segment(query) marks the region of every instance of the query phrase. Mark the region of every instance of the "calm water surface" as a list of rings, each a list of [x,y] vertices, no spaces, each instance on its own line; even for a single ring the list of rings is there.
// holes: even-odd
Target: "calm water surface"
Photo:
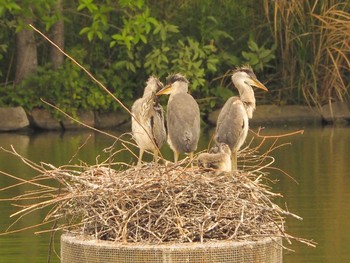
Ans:
[[[272,154],[276,160],[274,166],[282,169],[297,180],[298,185],[288,177],[277,172],[271,172],[271,176],[279,179],[273,189],[284,195],[279,204],[286,204],[290,211],[303,217],[303,221],[287,218],[288,232],[294,236],[302,237],[313,240],[319,244],[315,249],[294,241],[290,244],[284,244],[296,252],[285,252],[284,262],[288,263],[311,262],[337,262],[341,263],[350,262],[350,127],[306,127],[303,135],[297,135],[278,140],[279,144],[285,143],[289,144],[275,150]],[[50,132],[30,134],[14,134],[0,133],[0,146],[8,149],[12,144],[19,153],[33,161],[50,163],[57,166],[69,163],[83,163],[93,164],[106,157],[102,150],[112,145],[114,140],[104,135],[83,131],[62,133]],[[0,263],[37,262],[47,262],[50,236],[46,234],[37,235],[33,233],[44,228],[36,228],[9,235],[0,235]],[[30,178],[38,174],[27,167],[15,157],[0,150],[0,170],[24,178]],[[8,217],[18,209],[9,203],[3,200],[0,204],[0,233],[4,232],[15,219]],[[19,221],[11,230],[33,225],[42,221],[45,212],[41,211]],[[0,192],[0,199],[8,198],[25,192],[28,188],[22,186]],[[267,128],[261,133],[268,135],[288,133],[300,128],[287,128],[283,129]],[[15,180],[0,174],[0,189],[13,184]],[[212,131],[203,133],[200,144],[200,150],[206,148]],[[129,163],[134,160],[130,154],[121,155],[121,161]],[[55,238],[54,247],[59,255],[59,233]],[[166,147],[163,152],[166,158],[173,156]],[[52,254],[52,262],[59,262],[58,256]],[[78,151],[81,145],[85,146]],[[117,131],[113,134],[119,135]]]

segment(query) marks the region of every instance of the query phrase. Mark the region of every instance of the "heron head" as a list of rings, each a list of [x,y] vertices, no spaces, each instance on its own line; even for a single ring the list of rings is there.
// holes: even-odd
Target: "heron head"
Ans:
[[[160,90],[164,88],[164,86],[162,82],[156,77],[154,76],[150,76],[146,83],[146,86],[144,92],[144,96],[149,94],[152,93],[156,93]]]
[[[183,92],[187,92],[188,91],[188,87],[189,81],[182,75],[178,73],[177,74],[173,74],[168,76],[166,80],[167,85],[161,90],[156,95],[169,94],[181,91]]]
[[[232,81],[235,86],[238,90],[240,95],[240,100],[245,103],[247,113],[249,118],[252,118],[253,112],[255,109],[255,97],[254,92],[252,87],[254,86],[259,88],[265,91],[268,91],[266,87],[257,79],[251,67],[247,66],[243,66],[233,70],[232,77]]]
[[[231,150],[228,144],[224,143],[222,143],[219,145],[220,151],[220,152],[224,153],[230,156],[231,156]]]
[[[250,87],[254,86],[261,89],[265,91],[269,90],[258,80],[251,67],[247,66],[243,66],[235,69],[232,73],[232,80],[235,85],[241,93],[240,87],[241,88],[245,85],[241,85],[244,84],[249,85]]]

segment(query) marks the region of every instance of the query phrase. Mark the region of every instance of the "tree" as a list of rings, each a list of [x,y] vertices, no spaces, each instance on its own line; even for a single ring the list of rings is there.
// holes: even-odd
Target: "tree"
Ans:
[[[16,85],[22,82],[25,78],[31,74],[36,70],[38,65],[37,52],[37,48],[33,30],[31,30],[26,25],[23,29],[18,31],[16,35],[16,64],[15,79],[14,83]],[[22,19],[25,24],[33,24],[33,14],[31,6],[29,9],[30,16],[22,15],[18,18]]]
[[[63,4],[62,0],[57,0],[55,7],[55,11],[57,18],[57,19],[56,23],[52,26],[51,33],[51,38],[54,43],[56,43],[62,50],[64,47],[64,24],[62,10],[63,12]],[[64,60],[64,56],[56,47],[52,46],[50,46],[50,52],[49,59],[52,65],[53,69],[57,69],[59,67],[63,65]]]

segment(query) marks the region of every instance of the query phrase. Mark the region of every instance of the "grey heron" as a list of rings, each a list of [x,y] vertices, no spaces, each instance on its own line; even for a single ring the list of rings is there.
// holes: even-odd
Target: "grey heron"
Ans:
[[[198,155],[198,166],[205,168],[207,168],[217,170],[217,172],[230,172],[232,169],[231,156],[231,152],[230,148],[227,144],[223,143],[222,143],[218,145],[218,149],[214,152],[202,153]]]
[[[141,166],[142,157],[145,150],[153,151],[154,156],[154,160],[157,161],[159,150],[166,140],[166,131],[164,119],[164,112],[162,107],[159,103],[156,93],[164,87],[162,83],[155,76],[151,76],[147,81],[142,98],[136,100],[133,105],[131,111],[134,117],[132,119],[132,134],[139,148],[139,153],[138,166]]]
[[[246,66],[245,66],[234,69],[231,78],[234,85],[238,90],[239,94],[239,97],[235,96],[228,99],[224,105],[218,117],[215,135],[215,141],[218,143],[223,143],[228,144],[232,152],[232,166],[233,170],[237,170],[237,153],[246,139],[249,127],[249,120],[252,116],[256,106],[254,92],[252,86],[268,91],[266,87],[259,81],[251,68]]]
[[[167,81],[168,85],[163,89],[157,93],[157,95],[170,94],[167,106],[167,120],[168,138],[167,140],[170,147],[174,153],[174,161],[176,164],[180,153],[188,153],[191,161],[193,160],[193,152],[196,150],[200,134],[200,111],[197,103],[193,97],[188,92],[189,81],[181,74],[175,74],[168,76]]]

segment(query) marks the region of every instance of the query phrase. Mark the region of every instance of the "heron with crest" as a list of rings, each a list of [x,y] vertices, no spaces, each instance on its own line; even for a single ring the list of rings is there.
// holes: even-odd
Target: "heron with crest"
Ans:
[[[168,76],[167,81],[167,86],[158,92],[157,95],[170,94],[167,106],[167,125],[168,135],[167,140],[170,147],[174,153],[174,162],[177,163],[180,153],[188,153],[191,161],[192,161],[194,152],[197,148],[198,142],[200,135],[200,112],[198,104],[192,96],[188,92],[189,81],[181,74],[178,73]]]
[[[137,99],[134,103],[131,110],[132,116],[132,134],[139,148],[138,166],[140,166],[142,162],[142,156],[146,150],[153,151],[154,159],[157,163],[158,157],[158,152],[166,140],[166,132],[163,109],[158,100],[156,93],[160,90],[164,88],[164,86],[156,76],[150,76],[146,83],[146,86],[142,98]]]
[[[249,118],[250,120],[256,107],[256,103],[253,86],[261,89],[265,91],[269,90],[258,80],[251,67],[247,66],[235,68],[232,73],[231,79],[234,85],[237,89],[239,93],[239,97],[235,96],[228,99],[221,110],[217,120],[217,124],[215,134],[215,140],[217,144],[226,144],[230,147],[232,154],[232,170],[237,170],[237,153],[240,149],[245,141],[248,133],[249,125]]]

